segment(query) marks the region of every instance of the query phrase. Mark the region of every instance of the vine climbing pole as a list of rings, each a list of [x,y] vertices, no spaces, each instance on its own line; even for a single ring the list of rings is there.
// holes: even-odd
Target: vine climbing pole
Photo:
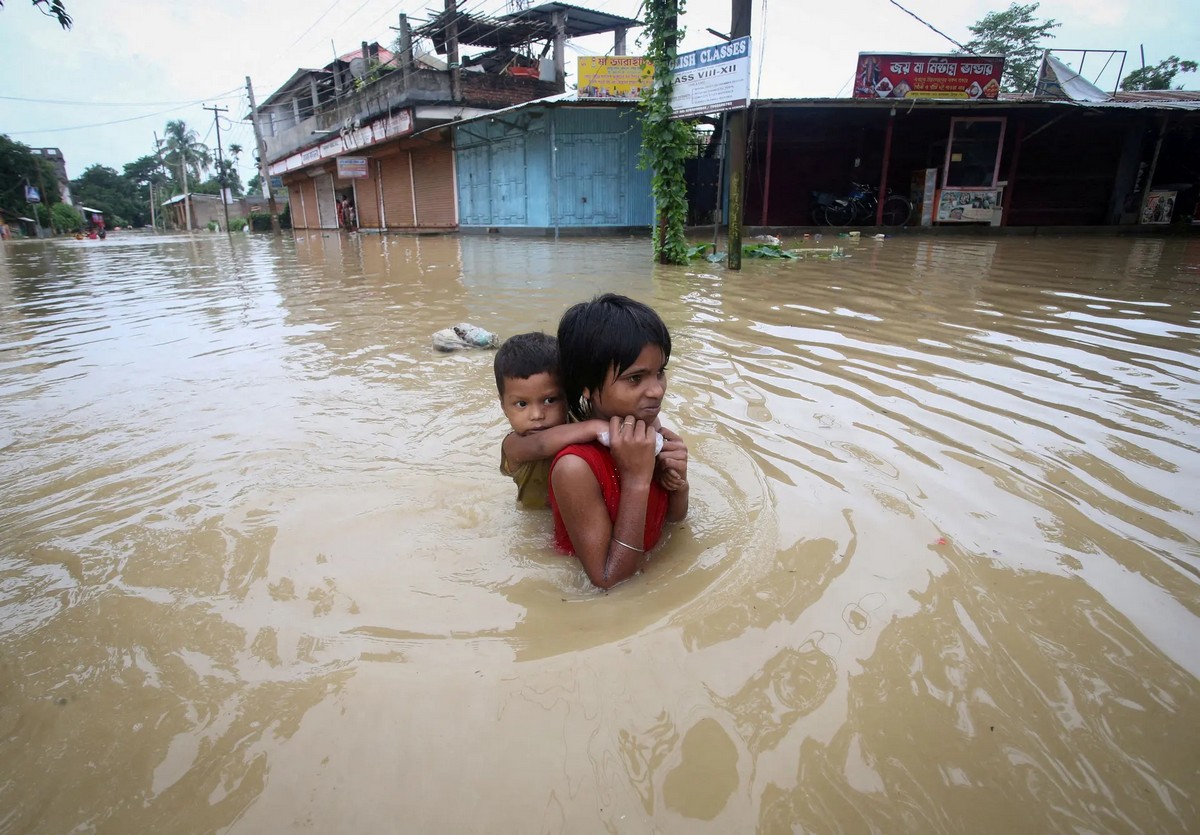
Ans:
[[[729,178],[729,214],[727,242],[728,251],[727,264],[730,269],[740,270],[742,258],[742,229],[744,206],[747,133],[747,111],[739,110],[729,114],[728,152]],[[750,36],[752,0],[733,0],[730,39]]]
[[[671,65],[676,56],[678,40],[683,34],[679,27],[679,17],[683,11],[686,0],[647,0],[645,7],[645,32],[649,40],[647,55],[655,68],[653,88],[643,98],[642,132],[643,138],[641,165],[651,170],[653,197],[659,214],[654,239],[654,256],[663,264],[687,264],[687,243],[684,232],[687,210],[684,164],[693,141],[691,123],[672,118],[671,100],[673,91]]]

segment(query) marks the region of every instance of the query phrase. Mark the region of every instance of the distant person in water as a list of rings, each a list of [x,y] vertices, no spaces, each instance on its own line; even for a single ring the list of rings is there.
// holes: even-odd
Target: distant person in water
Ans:
[[[663,450],[656,456],[656,424],[666,390],[666,368],[672,347],[669,332],[659,315],[649,306],[617,294],[606,294],[572,307],[561,318],[558,331],[561,377],[568,408],[576,420],[602,420],[608,425],[610,448],[595,442],[569,445],[556,455],[550,467],[549,497],[554,516],[556,546],[579,559],[593,585],[609,588],[638,572],[645,554],[658,543],[665,523],[683,520],[688,510],[687,447],[679,435],[662,428]]]

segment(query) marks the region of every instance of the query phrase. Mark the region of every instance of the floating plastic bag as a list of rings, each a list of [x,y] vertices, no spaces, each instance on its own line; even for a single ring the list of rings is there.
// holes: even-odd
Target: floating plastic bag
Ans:
[[[451,328],[445,328],[434,333],[432,337],[433,345],[437,350],[448,352],[468,348],[497,348],[501,342],[498,335],[477,326],[466,323],[461,323]]]

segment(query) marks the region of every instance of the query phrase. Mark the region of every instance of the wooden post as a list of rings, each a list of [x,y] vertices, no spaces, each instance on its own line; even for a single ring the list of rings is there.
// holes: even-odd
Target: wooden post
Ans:
[[[773,107],[769,112],[764,181],[763,199],[761,223],[764,227],[768,225],[768,211],[770,188],[770,181],[772,157],[775,111]]]
[[[893,106],[889,113],[885,136],[880,183],[878,189],[878,195],[875,222],[876,226],[882,226],[884,205],[887,195],[887,185],[890,163],[890,154],[892,143],[894,123],[896,111]]]
[[[1002,209],[1001,226],[1007,227],[1009,225],[1010,211],[1018,166],[1026,128],[1025,119],[1020,119],[1018,123],[1004,191],[1002,198]]]
[[[745,109],[729,113],[730,138],[728,163],[730,172],[728,246],[727,264],[730,269],[740,270],[742,257],[742,227],[744,208],[744,178],[746,163],[747,115]],[[751,28],[752,0],[732,0],[731,40],[749,36]]]

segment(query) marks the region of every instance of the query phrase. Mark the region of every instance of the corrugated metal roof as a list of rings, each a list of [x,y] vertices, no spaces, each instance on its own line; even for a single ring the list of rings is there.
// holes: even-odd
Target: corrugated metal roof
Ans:
[[[1185,91],[1173,92],[1187,92],[1196,98],[1173,97],[1167,98],[1152,97],[1128,99],[1129,93],[1123,93],[1111,101],[1098,102],[1076,101],[1036,96],[1032,94],[1001,94],[1001,98],[996,100],[936,99],[864,99],[842,98],[781,98],[756,100],[753,104],[760,107],[833,107],[894,108],[908,110],[918,108],[952,108],[966,109],[1021,106],[1050,108],[1063,106],[1141,110],[1175,110],[1200,111],[1200,93]]]

